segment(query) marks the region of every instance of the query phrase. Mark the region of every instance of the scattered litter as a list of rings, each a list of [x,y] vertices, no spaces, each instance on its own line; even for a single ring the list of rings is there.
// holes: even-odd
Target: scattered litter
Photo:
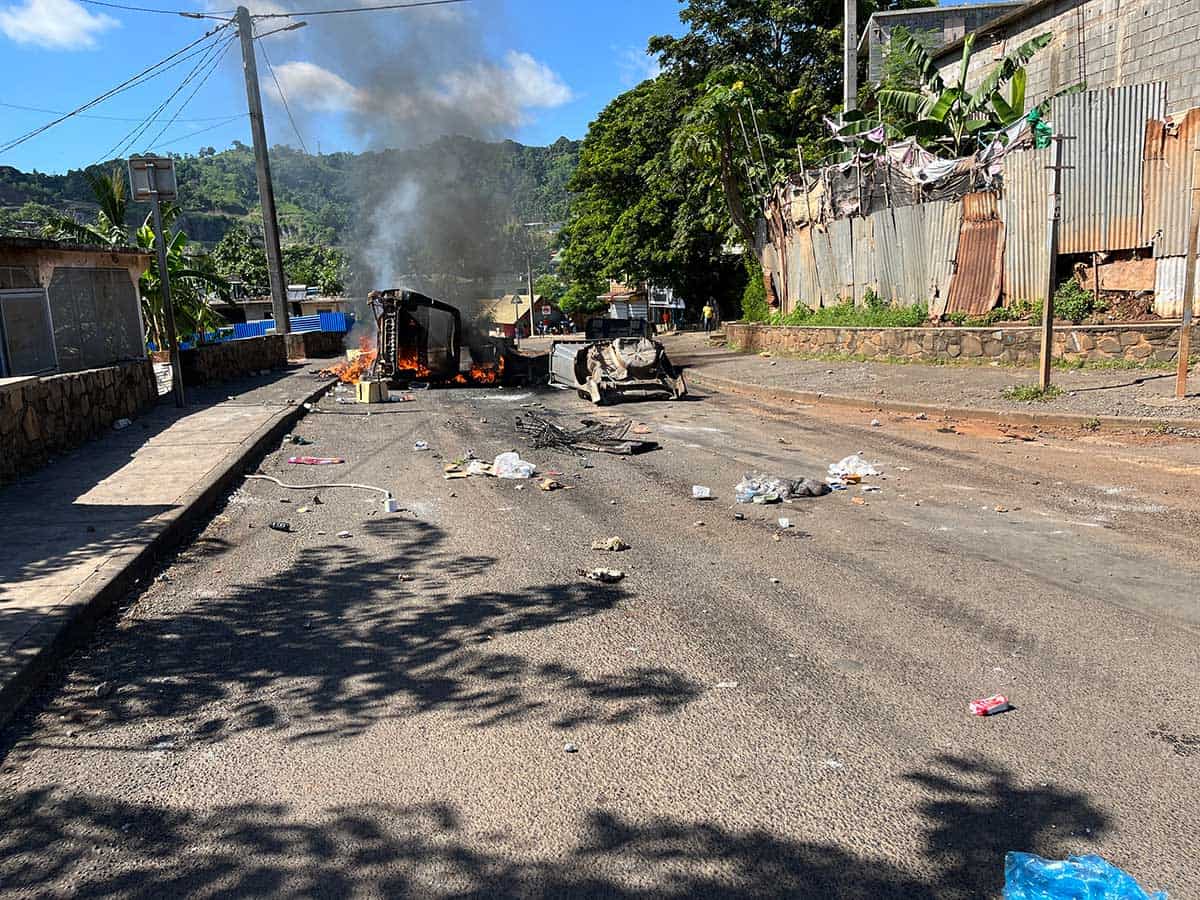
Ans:
[[[286,461],[290,464],[311,466],[332,465],[345,463],[345,458],[323,457],[300,456],[298,457],[291,457]]]
[[[867,505],[866,501],[863,497],[859,496],[855,496],[851,498],[851,502],[856,505],[864,506]]]
[[[733,516],[735,520],[745,520],[745,515],[739,512],[735,512]]]
[[[302,514],[310,512],[310,508],[306,506],[303,506],[298,508],[297,512]]]
[[[535,471],[535,465],[521,459],[518,453],[510,451],[497,455],[492,466],[493,474],[497,477],[507,479],[527,479],[532,477]]]
[[[716,684],[715,687],[719,689],[730,689],[739,687],[739,682],[735,681],[724,681]]]
[[[336,536],[339,538],[349,538],[353,535],[348,531],[339,531]]]
[[[578,747],[574,743],[568,742],[564,744],[564,752],[571,754],[578,752]]]
[[[928,416],[923,412],[916,414],[915,419],[920,420],[927,420]]]
[[[791,528],[791,524],[790,519],[785,517],[778,518],[778,524],[781,529],[787,529]]]
[[[416,400],[410,393],[404,392],[397,395],[389,395],[389,402],[412,402]]]
[[[1064,861],[1051,861],[1033,854],[1009,851],[1005,859],[1005,900],[1073,900],[1077,898],[1104,898],[1108,900],[1167,900],[1167,893],[1162,891],[1151,894],[1142,889],[1131,875],[1109,863],[1098,855],[1070,856]]]
[[[290,434],[284,437],[284,442],[300,446],[304,446],[313,444],[313,441],[296,434]]]
[[[881,492],[882,488],[876,485],[865,485],[861,485],[862,493]]]
[[[803,478],[796,480],[764,475],[759,473],[747,473],[735,487],[735,496],[738,503],[771,504],[796,498],[822,496],[830,492],[830,486],[817,481]]]
[[[777,584],[781,583],[781,579],[780,579],[776,577],[772,577],[770,580],[772,584]]]
[[[600,540],[592,542],[591,549],[600,551],[617,552],[628,550],[631,547],[619,537],[613,536],[606,540]]]
[[[1010,509],[1002,505],[996,505],[993,510],[998,513],[1009,513]]]
[[[409,386],[409,390],[416,391],[424,391],[429,389],[430,385],[426,382],[412,382]]]
[[[313,505],[323,505],[323,501],[321,499],[319,495],[314,495],[312,501]]]
[[[412,581],[414,576],[407,574],[400,574],[398,577],[400,581],[405,582]]]
[[[652,433],[652,429],[646,425],[639,423],[631,428],[632,433],[643,435]]]
[[[425,440],[419,440],[413,443],[413,450],[418,452],[422,451],[426,451],[430,450],[429,445]]]
[[[96,685],[93,689],[93,694],[99,698],[104,698],[112,695],[115,691],[115,685],[111,682],[105,681]]]
[[[773,540],[776,542],[780,542],[781,538],[780,534],[777,532],[772,535]]]
[[[261,480],[268,481],[284,489],[305,491],[310,490],[314,487],[327,488],[344,488],[366,490],[382,494],[386,498],[391,498],[391,492],[385,489],[371,485],[356,483],[326,483],[314,485],[297,485],[285,483],[274,477],[260,474],[245,475],[246,480]],[[323,504],[318,495],[314,495],[312,503],[319,505]]]
[[[829,768],[836,770],[840,770],[844,767],[843,763],[835,759],[830,758],[825,760],[825,765]]]
[[[626,576],[623,571],[612,569],[597,568],[590,570],[581,569],[577,570],[578,574],[590,580],[598,582],[612,584],[620,581]]]
[[[398,500],[393,498],[385,498],[383,502],[383,511],[386,513],[396,513],[402,511]]]
[[[703,500],[712,499],[711,489],[709,487],[701,485],[692,485],[692,495],[693,499]]]
[[[132,424],[131,420],[127,418],[121,418],[112,423],[113,430],[122,430],[128,427]]]
[[[881,427],[882,423],[879,419],[872,419],[870,423],[871,427]]]
[[[539,489],[545,492],[550,492],[558,490],[569,489],[569,487],[561,482],[547,477],[539,480],[538,485]]]
[[[970,711],[973,715],[982,717],[993,715],[1007,711],[1011,709],[1008,699],[1004,696],[998,694],[990,697],[970,701],[968,705]]]
[[[952,426],[945,427],[940,427],[936,429],[938,433],[951,434],[958,434],[957,430]]]
[[[705,527],[706,523],[701,520],[699,520],[694,522],[694,527]]]
[[[582,419],[580,428],[568,429],[531,413],[527,413],[522,417],[518,417],[515,422],[517,430],[528,436],[534,449],[552,448],[566,450],[604,452],[619,455],[630,455],[657,448],[657,442],[632,439],[627,436],[633,426],[630,420],[606,423],[591,419]]]
[[[285,503],[289,504],[291,503],[291,499],[287,497],[283,497],[279,499],[280,504],[281,503]]]
[[[289,523],[285,521],[273,521],[269,523],[269,527],[273,530],[286,533],[291,532],[291,527]]]
[[[880,475],[879,471],[860,456],[856,454],[844,458],[838,462],[830,465],[828,470],[830,476],[846,479],[847,476],[858,476],[859,478]]]

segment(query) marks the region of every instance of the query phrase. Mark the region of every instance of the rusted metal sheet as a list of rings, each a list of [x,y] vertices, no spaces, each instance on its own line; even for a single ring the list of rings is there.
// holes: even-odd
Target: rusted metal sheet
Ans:
[[[963,217],[956,257],[955,272],[950,283],[946,311],[982,315],[994,307],[999,299],[1002,285],[1004,238],[1004,226],[998,215],[996,198],[994,194],[982,195],[978,193],[963,197]]]
[[[1173,120],[1151,119],[1145,123],[1143,158],[1143,226],[1147,239],[1153,241],[1154,255],[1160,257],[1186,255],[1193,150],[1200,123],[1200,109],[1193,109]]]
[[[851,219],[845,218],[830,222],[827,228],[832,278],[829,282],[829,295],[825,301],[829,304],[836,304],[839,299],[853,298],[854,294],[854,277],[852,228]]]
[[[1155,82],[1081,93],[1058,98],[1052,104],[1051,120],[1057,133],[1070,139],[1063,141],[1063,161],[1059,252],[1064,254],[1134,248],[1148,245],[1142,210],[1143,156],[1146,121],[1163,118],[1166,110],[1166,82]]]
[[[887,209],[874,213],[870,218],[875,254],[875,289],[878,294],[891,303],[905,303],[904,282],[904,248],[907,242],[898,235],[897,223],[892,210]]]
[[[1098,266],[1101,290],[1132,292],[1154,290],[1156,281],[1156,262],[1153,258],[1112,261]],[[1083,266],[1077,272],[1076,279],[1082,289],[1090,291],[1095,290],[1095,279],[1093,266]]]
[[[1003,194],[1000,208],[1005,227],[1004,285],[1003,290],[1006,305],[1022,301],[1034,302],[1044,298],[1049,277],[1047,246],[1049,181],[1046,167],[1051,163],[1050,150],[1027,149],[1010,152],[1004,157],[1002,170]]]

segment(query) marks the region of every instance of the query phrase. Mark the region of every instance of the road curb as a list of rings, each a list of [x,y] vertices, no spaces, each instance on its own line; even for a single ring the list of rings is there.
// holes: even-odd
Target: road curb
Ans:
[[[208,516],[217,503],[238,480],[250,463],[263,455],[270,445],[282,438],[307,412],[305,404],[314,402],[331,388],[335,382],[329,382],[312,391],[251,434],[237,451],[183,496],[177,507],[150,520],[150,524],[162,524],[160,530],[140,549],[104,564],[95,575],[69,596],[64,605],[72,608],[64,620],[36,625],[12,647],[16,655],[29,654],[17,670],[0,688],[0,728],[11,720],[56,664],[92,634],[99,621],[143,578],[156,566],[159,560],[182,544],[201,520]]]
[[[1018,424],[1033,427],[1082,427],[1097,421],[1102,428],[1137,429],[1156,428],[1165,422],[1175,428],[1200,431],[1200,420],[1195,419],[1104,416],[1051,412],[1034,412],[884,400],[876,398],[859,397],[763,386],[701,372],[694,368],[686,368],[688,382],[722,392],[748,396],[761,402],[778,405],[802,404],[873,410],[882,412],[923,414],[977,422]]]

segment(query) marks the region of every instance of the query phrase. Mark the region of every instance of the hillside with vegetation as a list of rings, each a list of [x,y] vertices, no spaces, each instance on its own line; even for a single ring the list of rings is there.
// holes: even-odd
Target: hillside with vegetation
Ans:
[[[564,221],[570,204],[567,184],[578,163],[579,143],[562,138],[548,147],[528,147],[512,141],[486,142],[463,137],[447,137],[415,149],[310,155],[283,145],[272,148],[271,159],[283,241],[342,247],[354,240],[361,199],[385,196],[400,177],[431,184],[466,179],[480,196],[503,198],[517,220]],[[198,154],[176,157],[181,213],[178,223],[194,242],[213,246],[236,224],[245,224],[253,231],[261,231],[253,153],[250,147],[237,141],[228,150],[202,149]],[[0,233],[31,233],[22,222],[45,223],[56,211],[89,218],[97,204],[83,169],[56,175],[0,167]],[[140,224],[148,209],[133,202],[129,206],[130,225]],[[104,163],[92,169],[108,172],[114,163]]]

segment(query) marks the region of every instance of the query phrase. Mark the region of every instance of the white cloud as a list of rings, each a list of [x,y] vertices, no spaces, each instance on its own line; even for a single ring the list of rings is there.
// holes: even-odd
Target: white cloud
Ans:
[[[621,82],[625,87],[632,87],[645,80],[657,77],[661,72],[661,65],[658,59],[642,50],[632,47],[627,47],[616,52],[616,59]]]
[[[536,60],[529,54],[510,50],[506,56],[508,75],[517,105],[523,108],[554,108],[570,102],[574,97],[570,89],[552,69]]]
[[[0,8],[0,31],[14,42],[54,49],[79,49],[95,47],[97,35],[120,24],[113,17],[100,13],[92,13],[73,0],[26,0],[22,5]]]
[[[310,110],[329,112],[343,112],[364,110],[368,103],[368,99],[364,92],[355,87],[340,76],[320,66],[309,62],[298,61],[284,63],[275,67],[276,76],[284,93],[290,101]],[[279,100],[274,83],[269,80],[264,83],[268,94]]]

